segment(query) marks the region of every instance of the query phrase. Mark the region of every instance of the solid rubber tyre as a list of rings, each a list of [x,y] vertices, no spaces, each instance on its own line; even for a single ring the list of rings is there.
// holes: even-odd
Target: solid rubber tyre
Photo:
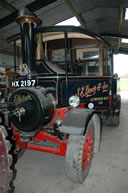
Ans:
[[[108,119],[110,120],[107,120],[107,125],[110,126],[116,127],[119,126],[120,122],[120,115],[119,114],[117,115],[112,116]]]
[[[89,172],[93,156],[94,148],[94,135],[95,137],[94,130],[94,125],[92,119],[91,119],[88,124],[85,136],[75,135],[71,135],[69,136],[67,148],[65,162],[66,174],[69,180],[75,183],[83,183],[87,176]],[[86,148],[88,133],[91,132],[92,143],[89,143],[92,145],[88,146],[90,148],[91,146],[91,150],[90,157],[88,157],[84,156],[88,153],[87,146]],[[86,157],[85,161],[84,162],[83,158]],[[89,159],[90,161],[87,160]]]
[[[0,164],[0,193],[13,193],[14,191],[13,181],[14,181],[16,174],[14,158],[14,153],[13,155],[14,148],[14,144],[12,140],[11,139],[11,135],[9,135],[7,128],[4,127],[6,126],[0,125],[0,159],[1,157]]]

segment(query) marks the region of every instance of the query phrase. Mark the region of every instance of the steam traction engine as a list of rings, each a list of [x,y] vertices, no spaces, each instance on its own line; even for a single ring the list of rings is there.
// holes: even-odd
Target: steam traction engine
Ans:
[[[113,106],[113,96],[117,101],[116,89],[113,91],[113,84],[116,85],[116,78],[112,78],[112,67],[108,61],[111,60],[111,49],[107,43],[100,37],[86,30],[70,26],[36,27],[41,21],[26,10],[20,10],[20,16],[16,19],[21,28],[21,36],[23,63],[27,66],[28,72],[25,77],[19,75],[19,79],[11,81],[11,86],[16,89],[14,90],[9,99],[10,122],[13,133],[13,138],[16,144],[16,149],[28,149],[52,153],[58,155],[65,156],[66,175],[72,182],[79,183],[83,183],[88,174],[91,164],[94,152],[98,152],[99,150],[101,134],[101,116],[104,115],[108,118],[119,117],[119,106]],[[54,146],[43,145],[48,141],[52,142]],[[37,59],[35,59],[35,48],[37,51]],[[102,54],[103,49],[107,57],[107,59]],[[102,62],[104,59],[104,66]],[[24,72],[24,69],[20,70]]]

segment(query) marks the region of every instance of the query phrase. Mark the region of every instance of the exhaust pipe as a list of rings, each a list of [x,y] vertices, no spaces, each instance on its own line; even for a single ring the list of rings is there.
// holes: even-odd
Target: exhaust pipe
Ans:
[[[20,23],[21,35],[22,51],[22,55],[23,63],[26,63],[28,67],[28,78],[31,78],[36,75],[36,71],[35,56],[35,46],[34,31],[37,25],[40,24],[40,19],[39,19],[32,14],[28,9],[24,8],[19,11],[19,15],[16,20],[19,25]]]

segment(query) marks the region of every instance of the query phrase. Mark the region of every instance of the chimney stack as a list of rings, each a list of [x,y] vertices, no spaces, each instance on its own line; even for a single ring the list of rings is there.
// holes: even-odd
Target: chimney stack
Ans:
[[[19,15],[16,20],[19,25],[20,23],[21,35],[22,51],[23,63],[26,63],[28,66],[28,78],[30,78],[36,74],[35,54],[35,44],[34,31],[36,27],[40,22],[41,21],[28,10],[29,9],[24,8],[19,11]]]

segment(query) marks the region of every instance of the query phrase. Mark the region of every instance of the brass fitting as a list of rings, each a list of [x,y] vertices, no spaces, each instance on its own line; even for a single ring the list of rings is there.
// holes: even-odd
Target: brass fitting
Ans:
[[[40,23],[40,19],[39,19],[34,16],[24,15],[26,16],[21,16],[17,17],[16,21],[18,24],[27,23],[39,24]]]

